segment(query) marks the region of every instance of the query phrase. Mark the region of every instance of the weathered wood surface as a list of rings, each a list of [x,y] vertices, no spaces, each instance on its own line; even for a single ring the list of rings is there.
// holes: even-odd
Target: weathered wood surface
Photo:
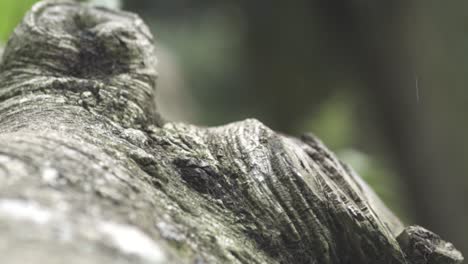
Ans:
[[[215,128],[202,128],[184,124],[165,122],[158,115],[155,104],[156,62],[151,33],[137,15],[70,3],[48,1],[36,4],[12,35],[5,49],[0,70],[0,263],[344,263],[461,263],[463,257],[452,245],[420,227],[405,227],[351,169],[336,159],[321,142],[311,135],[295,138],[276,133],[258,121],[252,119]]]

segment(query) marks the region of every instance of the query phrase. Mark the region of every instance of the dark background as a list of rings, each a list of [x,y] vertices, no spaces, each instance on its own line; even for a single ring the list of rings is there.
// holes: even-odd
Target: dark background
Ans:
[[[163,115],[168,118],[208,126],[254,117],[276,130],[295,135],[310,131],[318,136],[345,161],[351,164],[373,187],[391,208],[408,224],[417,223],[436,232],[468,254],[468,124],[466,116],[468,110],[468,2],[460,0],[449,1],[421,0],[417,1],[323,0],[256,1],[252,0],[125,0],[121,2],[123,9],[139,13],[150,26],[155,36],[160,62],[160,74],[158,100]],[[0,37],[4,40],[33,0],[16,1],[2,0],[0,7]],[[118,3],[111,0],[95,2]]]

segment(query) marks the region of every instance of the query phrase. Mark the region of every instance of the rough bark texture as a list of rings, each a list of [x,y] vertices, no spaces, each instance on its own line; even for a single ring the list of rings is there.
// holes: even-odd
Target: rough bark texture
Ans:
[[[443,241],[436,235],[420,227],[405,227],[380,201],[351,169],[337,160],[322,143],[310,135],[294,138],[276,133],[254,119],[213,128],[204,128],[162,121],[156,111],[154,96],[156,65],[152,37],[145,25],[136,15],[76,4],[50,1],[37,4],[14,32],[4,52],[0,72],[0,263],[336,263],[461,263],[463,257],[451,244]]]

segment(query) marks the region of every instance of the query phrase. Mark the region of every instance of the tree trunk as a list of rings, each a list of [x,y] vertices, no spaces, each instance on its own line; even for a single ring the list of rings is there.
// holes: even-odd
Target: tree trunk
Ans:
[[[158,115],[155,104],[154,91],[157,73],[151,33],[136,15],[72,3],[42,2],[36,5],[13,34],[4,51],[0,72],[0,263],[324,263],[461,263],[463,257],[451,244],[443,241],[436,235],[420,227],[404,227],[352,170],[337,160],[320,141],[310,135],[294,138],[276,133],[254,119],[213,128],[201,128],[189,125],[164,122]]]

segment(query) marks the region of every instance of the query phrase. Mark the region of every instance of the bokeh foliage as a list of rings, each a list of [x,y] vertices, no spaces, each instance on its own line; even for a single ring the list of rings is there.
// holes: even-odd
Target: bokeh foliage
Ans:
[[[2,0],[0,3],[0,42],[6,42],[8,38],[15,26],[19,23],[26,12],[37,0],[14,0],[16,1],[8,0]]]

